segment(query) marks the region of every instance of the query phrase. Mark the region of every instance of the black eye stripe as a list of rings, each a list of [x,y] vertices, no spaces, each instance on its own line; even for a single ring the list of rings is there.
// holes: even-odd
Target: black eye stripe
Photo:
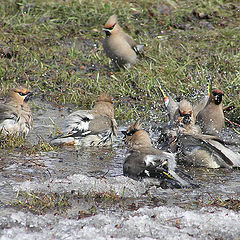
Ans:
[[[109,30],[113,30],[114,26],[115,28],[116,22],[112,27],[106,28],[105,26],[105,29]]]
[[[26,93],[19,92],[17,93],[21,96],[24,96],[28,94]]]
[[[218,96],[216,95],[221,96],[225,95],[221,92],[212,92],[213,97],[214,96]]]
[[[179,109],[179,113],[181,117],[191,117],[191,113],[183,114],[185,113],[182,113]]]
[[[132,136],[134,133],[138,131],[139,130],[133,129],[135,130],[132,130],[128,132],[126,132],[126,136]]]

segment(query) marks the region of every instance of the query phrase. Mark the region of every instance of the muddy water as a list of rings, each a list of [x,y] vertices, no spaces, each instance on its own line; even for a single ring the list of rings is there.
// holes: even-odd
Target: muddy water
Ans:
[[[170,189],[164,190],[153,185],[147,181],[137,182],[122,176],[122,166],[126,152],[122,140],[121,130],[127,126],[120,126],[117,138],[112,148],[106,148],[76,149],[68,147],[59,148],[58,151],[52,151],[45,153],[39,153],[28,156],[22,153],[20,149],[13,153],[4,151],[0,153],[0,201],[1,210],[8,209],[7,203],[15,199],[18,191],[20,190],[28,192],[32,191],[69,193],[73,190],[79,192],[83,195],[93,190],[100,193],[106,191],[115,191],[120,197],[125,190],[124,196],[129,199],[128,206],[134,206],[132,210],[140,209],[145,206],[155,209],[157,207],[166,207],[169,211],[178,205],[182,209],[201,209],[201,201],[203,204],[214,198],[218,197],[224,200],[230,197],[239,198],[240,194],[240,170],[217,169],[219,170],[186,169],[196,182],[200,183],[201,187],[197,189],[172,190]],[[47,141],[50,140],[55,130],[55,124],[61,130],[63,120],[65,116],[71,112],[69,108],[65,108],[60,111],[56,107],[40,101],[36,101],[33,105],[34,113],[34,128],[29,137],[29,142],[36,143],[39,136]],[[79,201],[72,201],[72,208],[64,214],[66,219],[70,218],[77,219],[79,211],[89,211],[90,203],[79,204]],[[114,217],[118,216],[122,216],[123,209],[112,205],[109,207],[105,206],[101,206],[96,210],[98,214],[102,212],[108,214],[109,212],[114,213]],[[5,225],[10,226],[11,232],[11,237],[16,236],[13,229],[12,220],[5,220],[9,212],[2,211],[0,218],[4,224],[2,235],[6,238],[6,232]],[[225,132],[227,138],[234,138],[238,140],[238,136],[229,130]],[[20,209],[10,208],[11,214],[22,214]],[[156,139],[157,133],[150,130],[153,139]],[[128,212],[131,208],[126,208],[124,212]],[[132,237],[126,233],[126,237]],[[237,150],[236,146],[233,150]],[[91,237],[97,236],[96,234]]]

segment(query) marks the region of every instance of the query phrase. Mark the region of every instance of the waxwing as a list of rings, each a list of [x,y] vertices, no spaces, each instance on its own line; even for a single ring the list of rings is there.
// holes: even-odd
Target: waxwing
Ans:
[[[5,102],[4,103],[0,103],[0,134],[6,135],[10,135],[21,136],[26,137],[31,129],[33,124],[33,120],[31,111],[29,106],[27,102],[33,94],[33,93],[28,90],[27,88],[23,87],[18,87],[10,90]]]
[[[176,173],[177,169],[176,166],[175,155],[171,153],[161,150],[152,147],[151,140],[147,132],[141,128],[140,120],[137,120],[136,123],[131,126],[125,131],[123,132],[125,136],[125,142],[128,148],[129,148],[129,152],[125,160],[123,167],[123,174],[137,180],[145,177],[156,178],[164,185],[171,188],[176,188],[187,187],[191,186],[189,179],[185,180]]]
[[[145,45],[143,44],[137,45],[135,41],[127,34],[123,31],[123,30],[119,25],[117,21],[117,17],[116,15],[112,15],[108,20],[105,25],[103,30],[105,31],[106,35],[106,37],[103,42],[103,47],[104,51],[108,57],[112,59],[114,63],[121,67],[125,66],[129,68],[131,64],[135,64],[137,60],[137,54],[139,54],[139,51],[142,50]]]
[[[211,92],[208,101],[204,108],[197,114],[196,118],[196,122],[201,128],[203,132],[207,134],[219,136],[223,127],[224,127],[224,117],[222,103],[223,92],[220,90],[216,90],[216,89]]]
[[[212,79],[211,77],[208,83],[207,89],[205,91],[206,93],[202,99],[193,105],[193,111],[194,116],[195,120],[200,111],[204,109],[208,102],[212,91]]]
[[[109,95],[105,94],[101,94],[97,99],[94,107],[90,110],[79,110],[73,113],[66,117],[65,122],[65,127],[62,135],[59,136],[51,141],[52,144],[72,144],[78,146],[84,147],[97,146],[107,146],[112,144],[114,136],[116,136],[117,132],[117,124],[114,118],[114,112],[112,99]]]
[[[179,102],[174,101],[169,94],[168,96],[163,89],[159,83],[159,87],[163,97],[164,103],[168,116],[168,124],[160,129],[160,135],[158,141],[158,142],[162,148],[170,150],[171,152],[175,152],[176,150],[176,139],[178,134],[181,133],[185,133],[200,134],[201,130],[199,126],[195,125],[195,117],[194,119],[192,104],[188,101],[184,99]]]
[[[225,146],[225,142],[216,136],[199,134],[200,135],[188,134],[180,134],[177,139],[178,151],[178,156],[179,162],[181,162],[188,165],[192,165],[198,167],[216,168],[225,167],[227,168],[240,167],[240,154],[233,152],[232,150]]]

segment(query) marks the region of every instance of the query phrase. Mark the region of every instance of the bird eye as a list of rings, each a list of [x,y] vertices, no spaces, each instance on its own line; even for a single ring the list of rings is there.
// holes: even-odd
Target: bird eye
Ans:
[[[17,93],[21,96],[23,96],[27,95],[27,93],[19,92]]]
[[[191,111],[190,113],[186,113],[186,114],[182,112],[179,110],[180,117],[186,117],[190,118],[191,116]]]
[[[112,27],[106,28],[105,26],[105,29],[109,30],[113,30],[114,26],[115,28],[116,22],[113,26],[112,24]]]
[[[180,117],[184,117],[185,116],[184,113],[179,110]]]
[[[138,130],[133,129],[135,130],[132,130],[128,132],[126,132],[126,136],[131,136]]]

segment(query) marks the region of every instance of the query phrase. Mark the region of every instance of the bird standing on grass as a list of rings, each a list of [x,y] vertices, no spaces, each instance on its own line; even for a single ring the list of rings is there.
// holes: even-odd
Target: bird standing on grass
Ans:
[[[128,156],[127,156],[123,166],[123,171],[124,175],[128,176],[134,179],[140,179],[144,177],[156,178],[160,180],[161,184],[166,185],[169,187],[174,188],[189,187],[191,184],[178,175],[176,172],[178,169],[176,167],[175,154],[167,152],[162,150],[156,149],[152,147],[151,140],[147,132],[141,128],[140,120],[138,120],[124,132],[126,145],[129,147],[130,151]]]
[[[101,94],[97,99],[94,107],[90,110],[79,110],[69,115],[65,120],[65,128],[62,135],[58,136],[56,139],[52,140],[52,144],[72,144],[78,146],[84,147],[97,146],[107,146],[113,144],[113,138],[117,133],[117,124],[114,118],[114,111],[112,99],[109,95],[105,94]]]
[[[33,94],[33,93],[28,90],[27,88],[23,87],[17,87],[10,90],[5,102],[4,103],[0,103],[0,134],[3,134],[4,136],[9,135],[21,136],[26,137],[31,129],[33,124],[33,120],[31,111],[29,106],[27,102]]]
[[[105,31],[106,35],[106,37],[103,42],[103,47],[104,51],[108,57],[112,59],[114,63],[121,67],[125,66],[129,68],[131,64],[136,64],[137,58],[137,54],[139,54],[139,51],[142,50],[145,45],[146,44],[143,44],[137,45],[135,41],[132,38],[132,37],[125,33],[121,27],[119,25],[117,21],[117,17],[116,15],[112,15],[108,20],[105,25],[103,30]]]

